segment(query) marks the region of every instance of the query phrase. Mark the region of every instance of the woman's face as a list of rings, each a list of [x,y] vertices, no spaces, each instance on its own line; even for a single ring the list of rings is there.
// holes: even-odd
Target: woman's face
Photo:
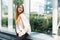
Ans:
[[[18,12],[21,13],[22,13],[23,9],[24,11],[23,6],[20,5],[18,8]]]

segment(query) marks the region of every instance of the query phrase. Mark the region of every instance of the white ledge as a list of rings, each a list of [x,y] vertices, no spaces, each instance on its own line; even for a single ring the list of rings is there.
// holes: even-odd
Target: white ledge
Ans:
[[[39,39],[37,40],[52,40],[53,39],[52,36],[46,34],[34,32],[31,32],[30,37],[31,35],[31,39],[35,40]],[[13,30],[11,29],[12,30],[8,30],[8,28],[4,27],[2,28],[0,28],[0,31],[6,33],[14,35],[16,35],[14,28]]]

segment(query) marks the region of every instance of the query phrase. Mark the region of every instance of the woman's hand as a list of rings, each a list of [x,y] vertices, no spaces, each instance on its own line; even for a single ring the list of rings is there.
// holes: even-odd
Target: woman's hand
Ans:
[[[20,33],[19,32],[18,37],[22,37],[22,34]]]

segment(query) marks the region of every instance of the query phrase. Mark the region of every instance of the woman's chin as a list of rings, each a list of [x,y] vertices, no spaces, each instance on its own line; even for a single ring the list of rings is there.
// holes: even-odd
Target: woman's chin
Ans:
[[[21,13],[21,11],[18,12]]]

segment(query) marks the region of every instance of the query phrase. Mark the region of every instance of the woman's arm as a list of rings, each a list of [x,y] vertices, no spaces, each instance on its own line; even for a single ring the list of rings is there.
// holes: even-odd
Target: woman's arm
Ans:
[[[25,28],[23,29],[26,30],[28,33],[29,35],[31,32],[31,27],[29,21],[29,19],[24,15],[26,14],[22,14],[21,17],[22,20]]]

